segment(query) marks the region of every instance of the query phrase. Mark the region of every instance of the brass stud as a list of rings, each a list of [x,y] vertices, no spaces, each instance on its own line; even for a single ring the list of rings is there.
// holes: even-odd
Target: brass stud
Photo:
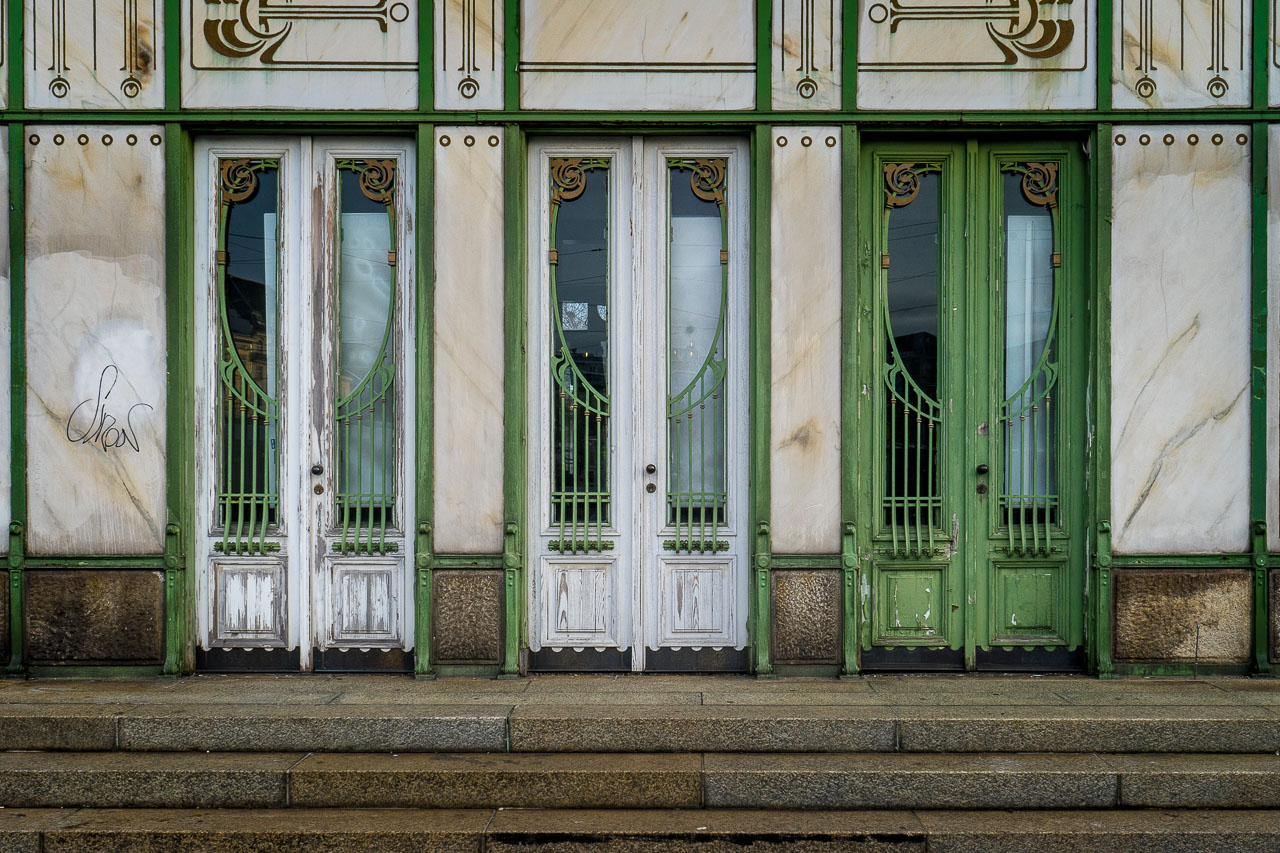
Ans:
[[[1241,133],[1237,135],[1236,140],[1239,145],[1244,145],[1248,143],[1248,137],[1246,133]]]
[[[835,147],[837,141],[834,136],[826,136],[825,143],[827,147]]]
[[[802,146],[807,148],[811,146],[812,142],[812,138],[806,135],[802,137],[801,142]]]
[[[440,139],[440,145],[443,147],[447,147],[450,145],[451,141],[450,137],[447,135],[442,135]]]
[[[499,137],[496,135],[491,135],[488,139],[488,143],[490,147],[496,147],[499,145],[500,141]]]
[[[1124,134],[1117,134],[1115,138],[1115,144],[1118,146],[1122,146],[1127,142],[1126,138]]]
[[[1144,146],[1148,145],[1150,142],[1150,136],[1147,134],[1142,134],[1139,138],[1139,143]]]
[[[40,144],[40,138],[37,134],[33,134],[29,136],[28,141],[32,146]]]
[[[468,147],[474,146],[475,142],[475,137],[472,135],[467,135],[464,139],[464,144]]]
[[[1211,140],[1214,145],[1218,145],[1222,144],[1223,140],[1222,134],[1214,134],[1211,139]]]
[[[1170,133],[1164,135],[1163,140],[1164,144],[1168,145],[1172,145],[1175,140],[1174,135]]]
[[[162,138],[160,134],[154,134],[150,137],[150,141],[153,146],[158,146],[163,142]]]
[[[887,253],[881,253],[881,259],[880,264],[882,269],[888,269],[890,266],[890,255]]]
[[[59,146],[62,145],[66,138],[61,134],[55,134],[53,138],[54,144]]]
[[[786,146],[788,143],[788,138],[784,136],[780,136],[777,140],[777,146],[781,148]]]
[[[78,143],[82,145],[87,145],[89,141],[89,138],[87,134],[81,133],[77,138]]]
[[[113,143],[113,137],[109,134],[103,134],[102,141],[104,145],[108,146]]]
[[[1199,139],[1198,135],[1194,133],[1188,135],[1187,141],[1189,144],[1194,146],[1198,143]]]
[[[129,134],[126,139],[127,144],[131,146],[136,145],[137,141],[137,136],[134,134]]]

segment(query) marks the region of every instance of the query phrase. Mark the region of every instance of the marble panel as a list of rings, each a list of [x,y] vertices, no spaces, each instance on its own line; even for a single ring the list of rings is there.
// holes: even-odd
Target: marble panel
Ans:
[[[841,85],[843,42],[842,24],[843,0],[773,0],[772,63],[772,105],[774,109],[839,109],[841,105]]]
[[[1249,544],[1250,422],[1250,315],[1251,263],[1249,127],[1232,125],[1116,126],[1113,139],[1112,302],[1111,504],[1114,550],[1118,553],[1208,554],[1245,551]]]
[[[161,0],[102,0],[91,5],[60,0],[24,0],[25,38],[25,101],[28,108],[72,109],[77,108],[164,108],[164,62],[161,48],[165,5]]]
[[[1269,169],[1268,187],[1272,188],[1269,194],[1268,229],[1268,288],[1267,379],[1268,399],[1266,423],[1267,458],[1266,513],[1269,552],[1280,553],[1280,123],[1269,127],[1268,158]]]
[[[163,553],[166,512],[165,186],[163,132],[159,126],[28,126],[26,146],[26,295],[28,498],[28,552],[45,555]]]
[[[649,0],[643,4],[625,0],[527,0],[521,4],[520,49],[521,106],[532,109],[751,109],[755,99],[755,4],[750,0]]]
[[[9,41],[6,34],[4,38],[0,39],[0,107],[9,107],[8,99],[9,77],[8,63],[10,59],[9,52]],[[8,15],[8,0],[0,0],[0,19],[6,22],[6,26],[0,29],[0,33],[7,29]]]
[[[1113,102],[1116,108],[1246,106],[1251,102],[1250,79],[1251,4],[1243,0],[1224,0],[1220,2],[1158,3],[1154,0],[1121,0],[1113,6]]]
[[[1088,109],[1096,105],[1096,0],[1079,0],[1048,4],[1032,0],[1013,0],[1008,4],[991,4],[981,0],[963,0],[959,4],[938,0],[906,5],[890,0],[860,0],[857,102],[862,109]]]
[[[435,154],[434,475],[435,551],[446,553],[500,553],[503,547],[504,300],[503,133],[501,127],[440,127],[436,129]]]
[[[7,524],[11,519],[11,397],[9,392],[11,377],[10,354],[11,339],[10,334],[10,269],[11,259],[9,229],[9,206],[7,202],[9,189],[8,130],[3,127],[0,131],[0,191],[7,203],[0,204],[0,319],[0,369],[0,399],[0,554],[8,552]]]
[[[842,222],[840,129],[836,127],[775,128],[772,133],[771,292],[770,517],[774,551],[786,554],[838,553],[840,546],[840,396],[841,232]]]
[[[182,3],[182,106],[187,107],[297,108],[316,109],[413,109],[418,107],[418,4],[409,0],[330,0],[326,2],[269,3],[265,0],[195,3]]]
[[[434,97],[436,109],[501,109],[504,105],[504,4],[498,0],[435,0],[435,44]]]

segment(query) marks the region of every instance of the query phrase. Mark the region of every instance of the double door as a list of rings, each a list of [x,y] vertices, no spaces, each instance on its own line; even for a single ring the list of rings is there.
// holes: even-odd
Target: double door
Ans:
[[[413,177],[409,143],[364,140],[259,138],[209,141],[197,144],[197,284],[193,327],[197,354],[197,422],[199,666],[208,669],[294,670],[411,669],[412,602],[409,572],[413,538],[404,534],[413,516],[411,478],[413,363],[405,354],[411,319]]]
[[[860,168],[869,190],[863,211],[861,304],[867,321],[859,337],[859,539],[867,567],[861,604],[861,662],[864,669],[1072,669],[1082,667],[1085,542],[1082,515],[1086,433],[1084,390],[1086,355],[1083,266],[1072,246],[1083,241],[1083,172],[1076,146],[988,144],[973,140],[953,144],[868,144]]]
[[[742,670],[747,666],[746,459],[746,146],[730,140],[614,139],[539,142],[530,146],[529,393],[529,640],[531,668],[579,670]]]

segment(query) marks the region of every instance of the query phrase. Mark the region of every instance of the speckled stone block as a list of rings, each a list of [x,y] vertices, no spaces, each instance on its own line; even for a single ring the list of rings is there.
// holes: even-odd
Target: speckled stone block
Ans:
[[[840,572],[828,570],[793,570],[772,572],[772,644],[775,664],[839,664],[841,640],[840,595]]]
[[[9,575],[7,571],[0,572],[0,660],[7,661],[10,653],[9,636]]]
[[[1115,659],[1121,661],[1164,661],[1186,663],[1238,663],[1247,661],[1251,653],[1252,623],[1251,572],[1244,570],[1222,569],[1191,570],[1181,569],[1141,569],[1114,571],[1114,619]]]
[[[433,575],[432,623],[433,661],[444,664],[497,664],[501,662],[502,648],[502,572],[490,570],[462,570],[458,571],[438,571]]]
[[[1269,573],[1268,585],[1269,589],[1269,655],[1271,662],[1280,662],[1280,570],[1273,569]]]
[[[122,664],[148,664],[161,662],[163,657],[164,581],[160,571],[73,571],[53,570],[26,572],[26,644],[28,662],[35,664],[101,663]]]

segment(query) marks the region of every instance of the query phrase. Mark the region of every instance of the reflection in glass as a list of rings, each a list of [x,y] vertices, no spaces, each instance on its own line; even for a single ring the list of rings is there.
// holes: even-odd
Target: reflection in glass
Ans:
[[[559,528],[559,551],[600,550],[603,527],[610,523],[609,268],[609,160],[598,159],[557,159],[551,161],[550,259],[551,325],[551,475],[550,479],[551,523]]]
[[[667,484],[668,522],[677,528],[677,551],[713,551],[715,527],[725,521],[727,490],[725,459],[726,401],[725,397],[727,285],[727,237],[724,204],[725,160],[669,160],[669,223],[667,315],[667,426],[668,470]]]
[[[884,523],[892,529],[895,549],[917,554],[933,551],[935,528],[940,527],[939,449],[942,414],[938,402],[941,276],[939,267],[941,184],[940,167],[921,164],[886,164],[885,250],[881,258],[888,343],[884,375],[887,388]]]
[[[1010,545],[1021,551],[1048,547],[1049,527],[1056,519],[1056,446],[1052,407],[1057,368],[1053,341],[1055,330],[1054,210],[1056,195],[1056,166],[1052,171],[1044,164],[1023,164],[1003,173],[1003,218],[1005,245],[1004,403],[1002,408],[1005,444],[1004,494],[1001,498],[1010,532]]]
[[[277,267],[278,162],[270,160],[224,160],[219,162],[219,234],[216,260],[219,325],[218,377],[221,390],[217,414],[217,522],[224,534],[214,548],[225,553],[262,553],[265,535],[278,524],[279,499],[278,488],[278,300]]]
[[[336,359],[336,509],[341,538],[334,546],[344,552],[385,552],[387,526],[395,527],[397,439],[396,420],[396,352],[394,160],[338,160],[337,216]]]

